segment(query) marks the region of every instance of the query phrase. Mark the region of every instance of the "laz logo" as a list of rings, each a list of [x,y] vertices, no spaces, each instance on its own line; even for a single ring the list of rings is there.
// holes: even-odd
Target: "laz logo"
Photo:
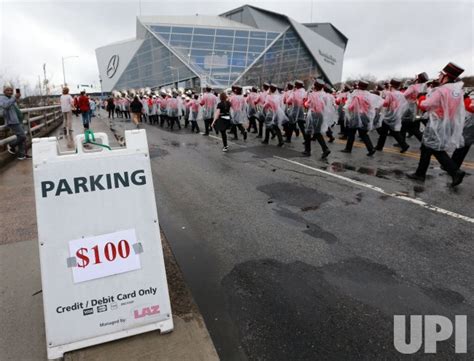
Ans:
[[[135,311],[134,309],[134,317],[135,319],[142,318],[146,316],[150,316],[155,315],[160,313],[160,310],[159,305],[155,305],[148,307],[144,307],[140,310],[136,309]]]

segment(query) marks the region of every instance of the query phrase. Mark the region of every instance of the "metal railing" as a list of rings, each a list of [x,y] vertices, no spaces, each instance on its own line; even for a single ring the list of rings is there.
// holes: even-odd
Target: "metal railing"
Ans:
[[[51,106],[47,106],[31,108],[26,108],[20,109],[24,116],[23,124],[27,133],[28,133],[30,140],[38,135],[44,136],[49,127],[51,131],[56,127],[58,122],[62,119],[61,105],[53,105]],[[4,125],[0,125],[0,146],[4,146],[16,140],[16,135],[12,135],[1,139],[3,135],[1,135],[8,127],[5,123]]]

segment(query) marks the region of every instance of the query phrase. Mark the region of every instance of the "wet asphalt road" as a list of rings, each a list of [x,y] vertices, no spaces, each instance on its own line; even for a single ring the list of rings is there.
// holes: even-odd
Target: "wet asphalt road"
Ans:
[[[204,318],[222,360],[428,360],[473,359],[474,343],[473,223],[424,208],[275,157],[275,155],[381,188],[388,192],[421,199],[430,204],[472,218],[474,214],[474,175],[466,177],[464,183],[454,191],[447,187],[448,178],[434,161],[425,185],[414,183],[404,177],[404,172],[414,170],[417,164],[416,151],[402,157],[394,148],[371,159],[365,156],[365,149],[355,148],[351,155],[340,153],[341,144],[330,145],[333,152],[327,161],[318,161],[319,147],[314,143],[312,158],[300,158],[301,140],[296,139],[292,145],[279,149],[275,145],[263,146],[251,134],[248,141],[231,143],[229,153],[223,154],[220,140],[192,134],[187,130],[173,132],[146,125],[160,221]],[[410,315],[444,315],[454,320],[454,315],[468,315],[468,355],[454,355],[454,339],[438,344],[438,354],[426,356],[421,351],[411,357],[398,353],[393,346],[393,314]],[[471,151],[468,173],[474,173]]]

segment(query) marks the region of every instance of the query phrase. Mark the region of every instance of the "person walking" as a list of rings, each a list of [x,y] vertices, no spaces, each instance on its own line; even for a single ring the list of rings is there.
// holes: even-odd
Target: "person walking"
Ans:
[[[345,123],[345,111],[344,107],[346,103],[351,90],[349,86],[346,84],[343,88],[341,92],[336,96],[336,102],[338,113],[338,125],[340,126],[339,139],[343,140],[347,140],[347,137]]]
[[[167,107],[167,103],[169,99],[167,93],[163,90],[161,90],[160,93],[160,103],[159,101],[160,107],[160,127],[163,127],[165,123],[165,121],[168,125]]]
[[[231,114],[230,116],[231,108],[231,104],[228,100],[226,92],[222,92],[219,97],[220,101],[217,105],[216,111],[214,113],[214,119],[210,127],[217,129],[221,134],[223,143],[223,147],[222,152],[228,152],[227,133],[227,129],[229,129],[231,125]]]
[[[73,113],[74,113],[76,117],[78,117],[80,113],[78,99],[79,101],[79,96],[75,95],[77,96],[74,96],[73,101],[74,99],[74,109]]]
[[[415,79],[415,83],[411,85],[407,88],[403,94],[408,101],[408,105],[407,109],[403,115],[401,131],[400,132],[402,139],[406,140],[407,132],[409,135],[413,135],[421,142],[422,138],[422,134],[420,130],[420,121],[416,117],[417,108],[417,104],[418,94],[426,92],[426,83],[429,79],[427,73],[423,72],[424,73],[417,74]]]
[[[368,151],[367,156],[372,156],[375,152],[375,150],[368,133],[372,128],[377,109],[381,108],[383,104],[383,99],[377,95],[369,93],[367,90],[369,83],[361,79],[358,83],[357,88],[348,99],[346,105],[347,120],[345,130],[347,137],[346,147],[341,151],[345,153],[351,153],[356,133],[358,132]]]
[[[170,130],[173,131],[174,125],[177,124],[179,129],[181,129],[179,118],[180,106],[178,98],[177,99],[178,94],[177,92],[173,90],[172,95],[172,97],[168,100],[167,105],[167,112],[168,118],[170,122]]]
[[[93,98],[89,98],[90,115],[90,121],[92,121],[92,118],[95,117],[96,105],[96,104]]]
[[[234,135],[234,140],[238,140],[237,132],[237,128],[239,129],[245,141],[247,138],[247,132],[243,126],[243,124],[247,118],[246,100],[242,94],[242,87],[239,85],[234,85],[232,88],[233,93],[229,100],[231,104],[231,119],[232,129],[231,131]]]
[[[319,143],[323,152],[321,158],[326,159],[331,152],[330,151],[322,135],[327,130],[329,118],[334,117],[334,116],[325,99],[326,95],[323,89],[325,84],[323,80],[317,79],[313,86],[313,90],[307,94],[307,100],[303,103],[308,109],[308,113],[306,118],[305,137],[305,143],[304,141],[305,150],[302,154],[305,156],[311,156],[311,140],[313,136]]]
[[[141,98],[142,106],[143,104],[142,116],[142,120],[144,123],[149,122],[149,117],[150,113],[148,97],[147,95],[143,95]]]
[[[304,101],[307,97],[307,93],[304,87],[304,83],[300,80],[296,80],[294,89],[290,93],[287,98],[286,103],[289,108],[288,112],[289,116],[289,122],[287,126],[286,141],[290,144],[293,132],[297,133],[297,126],[306,142],[306,138],[305,125],[306,122],[304,110]]]
[[[69,87],[63,87],[62,94],[60,98],[60,102],[63,119],[63,132],[65,136],[69,136],[73,130],[72,129],[72,110],[74,106],[74,101],[72,97],[69,93]]]
[[[257,107],[257,103],[259,96],[257,92],[257,88],[254,86],[252,86],[251,90],[248,94],[246,98],[247,106],[247,116],[249,120],[249,124],[247,130],[247,132],[249,132],[253,129],[252,133],[258,133],[257,126],[257,114],[258,116]]]
[[[136,128],[139,128],[140,119],[142,114],[143,105],[138,96],[136,94],[133,100],[130,104],[130,110],[132,114],[132,120],[133,122],[136,126]]]
[[[456,164],[447,154],[447,150],[454,148],[461,148],[463,141],[463,130],[465,122],[465,108],[463,100],[463,82],[456,80],[460,74],[464,73],[464,69],[451,62],[444,67],[439,77],[440,86],[435,89],[426,100],[420,103],[421,110],[429,112],[429,119],[423,135],[420,158],[417,170],[413,173],[406,175],[411,179],[418,181],[425,181],[425,177],[430,163],[431,157],[433,154],[443,168],[452,178],[451,186],[454,187],[462,183],[465,173],[459,170]]]
[[[464,146],[456,149],[453,153],[451,158],[454,162],[458,170],[460,168],[465,158],[469,151],[471,146],[474,142],[474,103],[467,93],[464,98],[464,102],[466,113],[466,117],[465,124],[463,130]]]
[[[191,130],[193,133],[196,129],[196,133],[200,132],[199,126],[197,121],[199,116],[200,109],[199,100],[199,95],[194,93],[193,98],[195,98],[190,100],[190,104],[189,119],[191,123]]]
[[[21,96],[19,89],[16,92],[14,97],[13,94],[13,86],[7,82],[3,87],[4,94],[0,96],[0,115],[3,115],[5,123],[16,136],[16,140],[7,145],[7,151],[12,154],[17,155],[17,159],[20,160],[31,159],[31,156],[26,154],[26,135],[22,124],[23,122],[23,115],[18,107],[17,103]],[[18,146],[18,152],[16,149]]]
[[[106,104],[106,109],[108,113],[108,118],[114,119],[115,117],[115,107],[114,100],[112,96],[111,96],[106,100],[107,106]]]
[[[281,148],[284,144],[282,134],[279,125],[288,122],[288,119],[284,112],[283,107],[281,96],[277,90],[277,86],[272,83],[269,88],[269,93],[265,98],[265,102],[263,108],[265,116],[265,137],[261,144],[269,144],[270,133],[274,133],[278,138],[278,142],[277,146]]]
[[[203,118],[205,127],[205,131],[204,136],[209,136],[210,126],[211,122],[215,119],[214,114],[215,109],[218,102],[218,98],[212,93],[212,88],[206,85],[205,92],[202,97],[200,104],[203,110]]]
[[[130,120],[130,99],[126,93],[125,92],[122,105],[123,109],[124,109],[123,114],[125,118],[125,119]]]
[[[401,149],[399,153],[403,153],[408,150],[409,146],[402,137],[400,133],[402,122],[402,117],[408,107],[408,103],[403,94],[399,90],[402,81],[393,78],[390,82],[390,91],[387,91],[383,106],[386,108],[381,128],[379,130],[379,138],[375,149],[378,151],[383,151],[386,139],[390,130],[391,135],[395,138]]]
[[[265,122],[265,118],[266,116],[264,106],[266,99],[266,98],[269,94],[269,90],[270,84],[266,82],[265,82],[262,87],[262,91],[258,94],[258,97],[255,103],[257,107],[257,113],[256,115],[258,123],[258,134],[256,138],[262,138],[263,136],[263,127]]]
[[[85,91],[82,91],[78,99],[78,107],[80,111],[82,117],[83,125],[84,129],[89,129],[90,121],[90,115],[91,117],[90,110],[90,105],[88,96],[87,96]]]

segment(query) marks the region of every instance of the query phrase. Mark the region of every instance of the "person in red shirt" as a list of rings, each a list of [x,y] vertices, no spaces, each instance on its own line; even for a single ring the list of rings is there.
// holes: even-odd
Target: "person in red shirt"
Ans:
[[[474,102],[473,102],[471,97],[466,93],[464,96],[464,103],[466,111],[471,112],[469,113],[474,113]]]
[[[89,99],[85,91],[82,91],[78,99],[78,108],[82,116],[82,118],[84,129],[89,129],[89,127],[91,116],[89,101]]]
[[[465,158],[469,151],[471,146],[474,142],[474,103],[468,94],[464,94],[464,104],[466,112],[466,119],[465,124],[463,130],[464,146],[455,150],[452,155],[451,159],[453,160],[459,170]]]

